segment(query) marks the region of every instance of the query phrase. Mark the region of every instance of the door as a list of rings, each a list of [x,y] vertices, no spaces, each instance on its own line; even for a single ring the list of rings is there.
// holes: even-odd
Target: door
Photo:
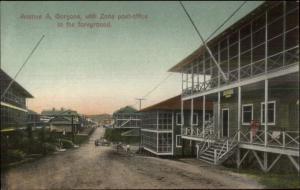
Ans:
[[[222,108],[222,136],[224,137],[228,137],[229,135],[229,110],[228,108],[224,108],[223,110]]]

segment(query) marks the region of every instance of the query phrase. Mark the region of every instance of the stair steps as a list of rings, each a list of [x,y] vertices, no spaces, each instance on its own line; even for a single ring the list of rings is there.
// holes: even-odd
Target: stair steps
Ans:
[[[219,152],[223,147],[224,149],[224,143],[227,142],[223,140],[219,140],[212,144],[210,147],[200,154],[198,159],[207,163],[211,164],[215,164],[214,157],[214,153],[216,149]],[[228,157],[232,155],[234,151],[233,150],[234,147],[231,148],[221,159],[217,161],[217,164],[220,164],[225,161]]]

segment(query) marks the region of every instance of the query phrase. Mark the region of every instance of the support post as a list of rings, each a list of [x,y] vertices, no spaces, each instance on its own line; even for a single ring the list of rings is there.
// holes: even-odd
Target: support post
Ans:
[[[286,54],[285,50],[286,44],[285,46],[286,42],[286,1],[283,1],[283,47],[282,45],[283,51],[283,55],[282,53],[283,57],[283,65],[284,67]]]
[[[203,86],[206,91],[206,71],[205,64],[206,62],[205,57],[205,53],[203,53],[203,66],[204,80],[203,78],[204,82],[204,86]]]
[[[192,78],[191,81],[192,79],[191,83],[192,81],[191,94],[195,93],[194,92],[194,62],[192,62],[192,66],[191,73]]]
[[[238,32],[238,81],[240,81],[240,76],[241,70],[240,72],[241,68],[240,70],[241,66],[241,62],[240,64],[241,61],[241,57],[240,54],[241,50],[240,35],[240,29]]]
[[[286,142],[285,137],[286,139],[286,134],[285,133],[287,132],[283,131],[282,134],[283,135],[283,139],[282,146],[285,147]]]
[[[240,167],[240,150],[238,147],[237,152],[237,160],[236,165],[237,163],[237,169],[241,168]]]
[[[202,109],[203,110],[202,121],[203,121],[202,124],[203,130],[202,128],[203,139],[205,136],[205,105],[206,97],[204,94],[203,98]]]
[[[193,129],[194,131],[193,122],[194,107],[194,100],[192,97],[191,102],[191,121],[190,119],[191,125],[190,124],[191,128],[191,135],[193,135]]]
[[[217,162],[217,149],[214,149],[214,163],[216,166]]]
[[[174,157],[174,151],[175,147],[174,138],[175,133],[174,130],[174,122],[175,124],[174,119],[174,112],[172,112],[172,154]]]
[[[240,142],[240,132],[241,128],[240,130],[241,126],[241,88],[239,85],[238,90],[238,142]]]
[[[268,134],[267,136],[268,128],[268,79],[265,79],[265,111],[264,116],[265,120],[264,129],[265,134],[264,139],[265,141],[264,144],[266,148],[268,141]],[[267,75],[268,65],[268,59],[267,61],[268,53],[268,11],[266,11],[265,16],[265,72]]]
[[[217,124],[218,137],[220,140],[220,110],[221,112],[220,108],[221,110],[220,105],[220,98],[221,100],[220,96],[220,92],[218,92],[218,102],[217,107],[218,105],[218,111],[217,109],[218,113]]]
[[[265,103],[264,107],[265,105],[264,120],[264,141],[265,139],[264,145],[267,146],[268,140],[268,134],[267,136],[268,132],[267,134],[268,130],[268,79],[266,79],[265,82]]]
[[[299,162],[298,164],[296,160],[295,162],[295,160],[291,155],[287,155],[290,160],[294,166],[297,170],[298,172],[298,176],[300,171]]]
[[[268,168],[268,153],[266,152],[264,152],[264,172],[267,172]]]
[[[184,110],[183,111],[184,107],[184,102],[182,98],[184,97],[181,97],[181,124],[180,122],[181,128],[181,134],[183,130],[183,126],[184,120],[183,122],[184,114],[183,116]]]

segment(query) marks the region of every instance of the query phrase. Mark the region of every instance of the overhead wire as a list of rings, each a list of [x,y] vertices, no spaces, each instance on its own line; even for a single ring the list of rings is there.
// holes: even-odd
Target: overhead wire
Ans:
[[[244,1],[238,8],[237,6],[237,9],[224,20],[221,25],[218,26],[209,36],[205,41],[206,42],[219,30],[236,14],[247,2],[248,1]],[[161,81],[152,89],[146,94],[142,97],[145,98],[148,96],[153,92],[165,81],[174,73],[171,73]],[[136,102],[135,106],[137,104]],[[180,2],[181,4],[181,1]]]
[[[42,35],[42,36],[35,46],[34,47],[26,59],[17,72],[10,82],[8,86],[6,88],[1,95],[1,100],[2,100],[7,92],[11,86],[15,81],[17,77],[27,63],[28,61],[35,51],[45,36],[46,35]]]

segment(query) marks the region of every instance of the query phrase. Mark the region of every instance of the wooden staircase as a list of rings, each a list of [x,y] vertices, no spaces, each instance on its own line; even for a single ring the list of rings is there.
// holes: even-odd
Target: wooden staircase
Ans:
[[[216,142],[210,143],[204,143],[202,148],[198,154],[198,159],[210,164],[217,165],[218,165],[222,163],[226,160],[234,153],[236,149],[238,144],[236,140],[237,134],[232,138],[230,139],[218,139],[214,141]]]

